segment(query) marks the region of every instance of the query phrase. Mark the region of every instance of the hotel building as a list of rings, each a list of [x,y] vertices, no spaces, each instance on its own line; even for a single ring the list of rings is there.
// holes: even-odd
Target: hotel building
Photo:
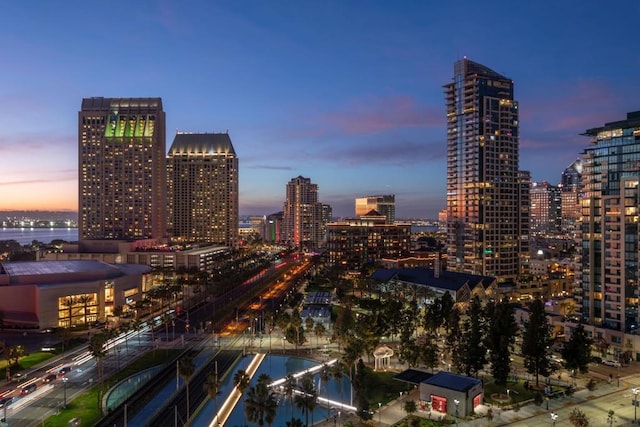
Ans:
[[[78,228],[80,241],[103,240],[121,240],[160,239],[166,237],[166,180],[165,115],[160,98],[97,98],[83,98],[78,118],[79,198]]]
[[[322,203],[318,202],[318,188],[317,184],[313,184],[309,178],[298,176],[287,183],[286,190],[286,199],[283,210],[283,242],[288,243],[301,248],[311,249],[316,248],[324,244],[324,240],[322,220],[323,210]]]
[[[169,228],[172,240],[183,242],[204,242],[236,247],[238,239],[238,159],[228,133],[178,133],[175,137],[167,156],[169,215]]]

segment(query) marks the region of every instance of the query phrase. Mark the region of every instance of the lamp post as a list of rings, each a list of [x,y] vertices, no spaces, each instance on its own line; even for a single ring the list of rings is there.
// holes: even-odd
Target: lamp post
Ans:
[[[554,412],[553,412],[550,414],[553,425],[553,427],[555,427],[557,418],[558,418],[558,414]]]
[[[637,416],[638,398],[638,394],[640,391],[640,389],[636,387],[632,389],[632,390],[634,398],[633,402],[634,408],[634,423],[637,424]]]
[[[63,408],[66,408],[67,400],[67,396],[66,392],[67,388],[68,377],[64,377],[62,378],[63,382]]]
[[[381,424],[381,402],[378,402],[378,406],[379,410],[378,409],[379,419],[379,424]]]

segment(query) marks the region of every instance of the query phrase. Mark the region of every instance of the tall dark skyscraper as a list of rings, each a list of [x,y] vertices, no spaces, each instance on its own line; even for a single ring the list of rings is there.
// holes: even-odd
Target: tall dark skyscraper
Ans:
[[[626,120],[608,123],[603,126],[587,130],[585,134],[591,137],[591,145],[585,149],[582,176],[584,194],[581,198],[582,212],[582,284],[576,296],[583,318],[589,322],[609,330],[604,338],[615,346],[615,352],[620,353],[628,350],[623,332],[637,334],[639,323],[638,298],[640,278],[638,274],[640,193],[639,189],[640,173],[640,111],[628,113]]]
[[[135,240],[166,237],[166,172],[165,115],[160,98],[106,98],[98,97],[83,99],[78,121],[79,175],[79,239],[84,240]]]
[[[528,228],[526,210],[522,210],[519,202],[529,197],[523,193],[519,169],[519,117],[518,104],[514,99],[514,85],[512,80],[482,65],[466,59],[455,62],[453,81],[445,86],[447,110],[447,190],[448,270],[494,276],[501,280],[513,279],[520,273],[521,259],[528,251]]]
[[[235,247],[238,239],[238,158],[228,133],[177,133],[167,156],[169,195],[170,227],[172,239],[181,241],[214,243]]]

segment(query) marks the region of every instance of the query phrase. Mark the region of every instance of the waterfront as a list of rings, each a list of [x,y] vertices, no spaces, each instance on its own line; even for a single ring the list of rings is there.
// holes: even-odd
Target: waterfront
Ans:
[[[0,228],[0,241],[5,240],[14,240],[23,245],[29,244],[36,240],[43,243],[49,243],[54,240],[64,240],[68,242],[73,242],[78,240],[78,228],[26,228]]]

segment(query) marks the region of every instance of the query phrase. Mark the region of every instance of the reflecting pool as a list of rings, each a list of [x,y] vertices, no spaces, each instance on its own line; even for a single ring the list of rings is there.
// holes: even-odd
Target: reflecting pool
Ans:
[[[262,374],[268,374],[274,381],[284,377],[289,373],[293,374],[322,364],[315,361],[292,356],[274,355],[267,355],[255,374],[245,392],[256,383],[258,377]],[[208,426],[216,413],[216,408],[222,404],[233,388],[233,378],[236,372],[241,369],[245,370],[254,355],[250,355],[242,358],[234,368],[230,370],[226,376],[221,379],[220,390],[217,401],[209,401],[193,420],[192,425],[203,426]],[[319,377],[316,373],[314,382],[319,396],[349,404],[350,389],[348,377],[343,376],[342,380],[336,380],[332,377],[328,383],[321,382]],[[300,418],[304,424],[305,418],[302,413],[288,397],[279,393],[276,395],[278,402],[278,406],[275,420],[272,425],[282,427],[292,418]],[[244,404],[244,396],[238,403],[225,424],[225,427],[255,426],[256,424],[245,421]],[[315,422],[329,418],[337,417],[337,410],[319,406],[309,416],[309,423]]]

